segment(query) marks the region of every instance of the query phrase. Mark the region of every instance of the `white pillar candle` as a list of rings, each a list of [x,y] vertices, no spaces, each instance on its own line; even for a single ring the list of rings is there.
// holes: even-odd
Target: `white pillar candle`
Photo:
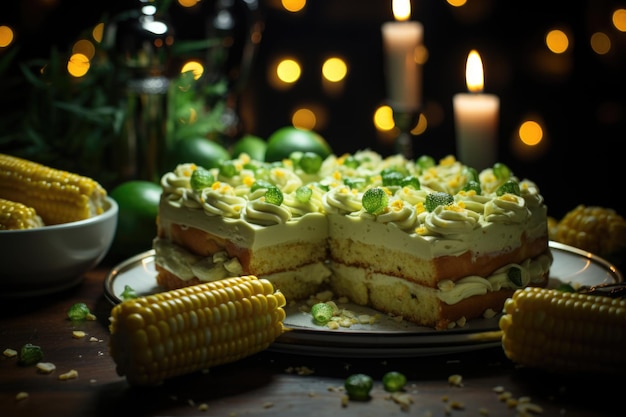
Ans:
[[[466,81],[470,93],[454,95],[453,100],[454,117],[456,130],[456,139],[457,159],[467,165],[479,170],[491,167],[497,160],[497,149],[500,99],[496,95],[482,93],[484,82],[482,63],[480,57],[476,51],[471,51],[468,57],[466,71]]]
[[[381,27],[385,57],[385,66],[387,86],[387,96],[392,108],[410,111],[418,110],[421,104],[422,86],[422,68],[416,61],[415,56],[417,49],[423,44],[423,26],[420,22],[412,21],[385,22]]]

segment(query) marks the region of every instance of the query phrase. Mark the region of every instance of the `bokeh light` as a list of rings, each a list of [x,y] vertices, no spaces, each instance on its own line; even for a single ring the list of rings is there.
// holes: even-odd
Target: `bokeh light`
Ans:
[[[276,69],[276,73],[279,80],[285,83],[290,84],[295,83],[300,78],[301,74],[301,67],[299,63],[294,59],[284,59],[278,63]]]
[[[554,29],[549,31],[546,35],[545,40],[546,45],[550,51],[554,53],[559,54],[563,53],[568,50],[569,44],[569,40],[567,34],[562,30],[558,29]]]
[[[194,80],[197,80],[203,75],[204,71],[204,66],[198,61],[192,60],[187,62],[182,66],[181,73],[192,71],[194,76]]]
[[[331,82],[338,82],[342,80],[346,77],[347,73],[347,66],[344,60],[337,57],[333,57],[326,60],[323,64],[322,69],[322,73],[325,79]]]
[[[67,69],[68,73],[74,77],[80,78],[84,76],[89,70],[90,66],[90,62],[88,57],[81,53],[73,53],[69,59],[67,65]]]
[[[290,12],[294,13],[299,12],[305,8],[306,4],[306,0],[281,0],[281,4],[284,9]]]
[[[12,29],[8,26],[2,25],[0,25],[0,48],[4,48],[7,47],[13,42],[14,38],[14,33]]]

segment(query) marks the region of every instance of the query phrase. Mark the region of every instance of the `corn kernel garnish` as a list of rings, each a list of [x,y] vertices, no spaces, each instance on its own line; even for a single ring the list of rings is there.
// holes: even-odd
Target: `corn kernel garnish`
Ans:
[[[504,201],[517,202],[517,200],[515,195],[508,193],[506,193],[499,197],[500,200]]]
[[[440,160],[440,165],[443,166],[449,166],[453,165],[456,161],[456,158],[452,155],[448,155]]]
[[[253,177],[249,175],[245,175],[243,179],[243,183],[247,186],[250,187],[254,184],[255,180],[254,177]]]
[[[402,210],[404,206],[404,204],[403,200],[401,200],[397,199],[399,200],[394,200],[391,204],[391,208],[392,210],[397,212]]]

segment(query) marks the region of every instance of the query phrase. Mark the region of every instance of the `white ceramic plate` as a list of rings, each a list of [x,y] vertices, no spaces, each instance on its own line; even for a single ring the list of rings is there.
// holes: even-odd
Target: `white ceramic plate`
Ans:
[[[286,307],[285,326],[292,329],[280,336],[270,349],[276,351],[308,355],[350,357],[403,357],[432,355],[476,350],[500,345],[500,338],[492,336],[498,331],[498,316],[490,319],[473,319],[461,328],[437,331],[404,321],[398,321],[384,314],[379,314],[379,320],[374,324],[359,325],[333,330],[312,323],[310,314],[302,312],[298,304]],[[551,268],[549,286],[553,288],[562,283],[568,283],[590,286],[623,282],[623,276],[617,268],[605,260],[585,251],[555,242],[549,242],[555,260]],[[126,285],[130,286],[140,295],[146,295],[162,291],[155,282],[154,251],[148,251],[128,259],[111,270],[104,282],[104,292],[108,300],[114,304],[119,303]],[[371,309],[353,304],[340,305],[354,312],[373,315],[378,313]]]

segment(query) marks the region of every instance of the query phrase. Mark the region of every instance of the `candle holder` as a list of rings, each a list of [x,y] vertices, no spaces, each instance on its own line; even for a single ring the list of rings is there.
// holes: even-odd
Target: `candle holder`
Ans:
[[[400,132],[395,141],[395,150],[407,159],[413,159],[413,148],[411,130],[416,124],[418,122],[421,111],[418,109],[392,108],[393,119],[396,126]]]

